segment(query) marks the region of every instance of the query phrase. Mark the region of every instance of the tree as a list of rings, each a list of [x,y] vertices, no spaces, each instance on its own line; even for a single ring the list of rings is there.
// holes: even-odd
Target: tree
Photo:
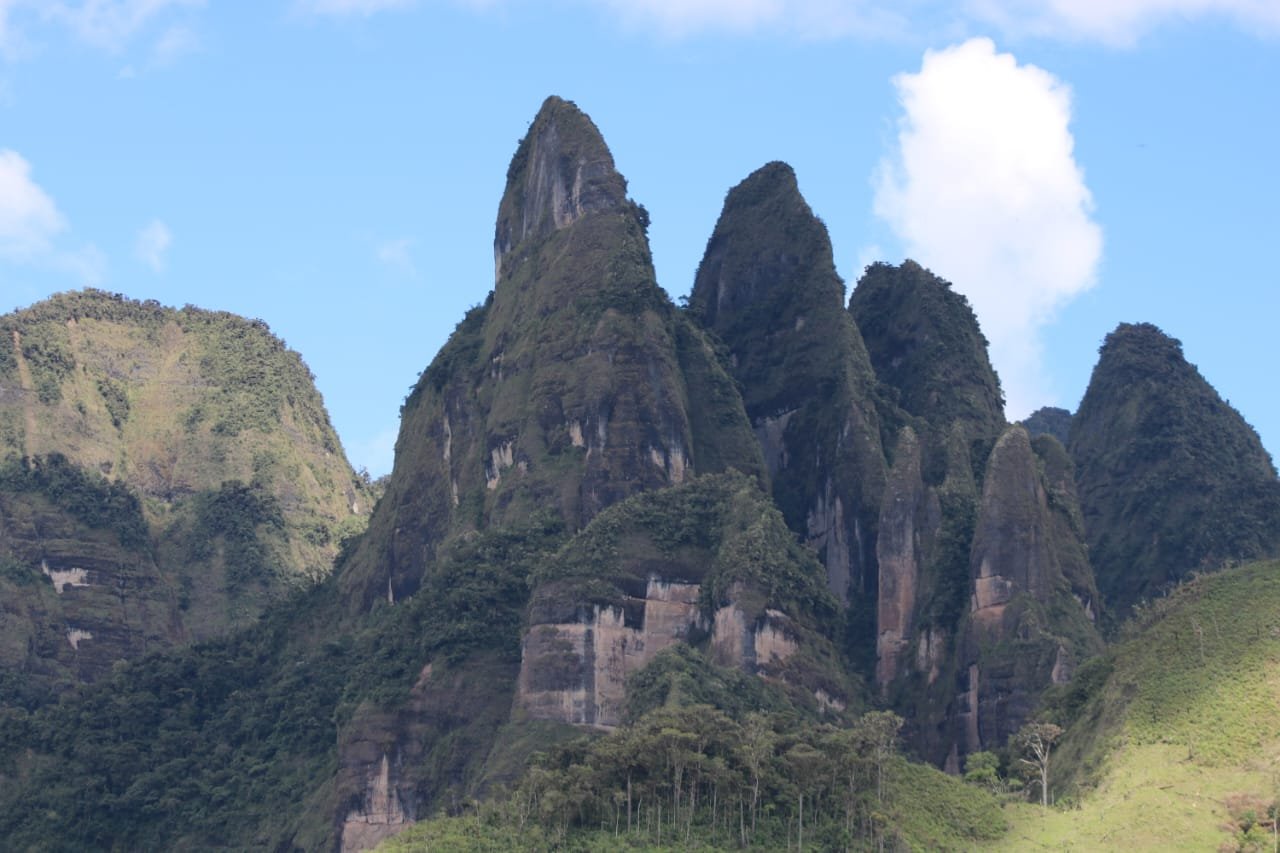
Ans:
[[[1000,759],[995,753],[988,751],[980,751],[969,754],[965,760],[965,770],[963,778],[966,782],[986,788],[995,793],[1000,793],[1003,787],[999,772]]]
[[[1064,731],[1058,726],[1051,723],[1026,723],[1011,739],[1012,746],[1020,756],[1019,762],[1037,772],[1039,777],[1042,807],[1047,807],[1048,799],[1048,778],[1052,748]]]

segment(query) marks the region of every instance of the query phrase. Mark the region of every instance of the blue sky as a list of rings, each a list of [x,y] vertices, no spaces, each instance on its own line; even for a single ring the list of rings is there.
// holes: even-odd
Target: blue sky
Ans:
[[[1254,425],[1273,454],[1280,448],[1280,399],[1276,393],[1280,218],[1280,4],[1273,0],[916,0],[262,0],[0,0],[0,312],[86,284],[178,306],[188,303],[262,318],[307,359],[352,461],[378,475],[389,471],[400,402],[465,311],[491,288],[493,223],[508,161],[545,95],[575,100],[599,125],[635,198],[648,208],[658,280],[674,298],[687,292],[726,191],[769,159],[791,162],[809,203],[831,229],[838,268],[851,289],[866,262],[915,257],[971,297],[992,347],[1014,419],[1046,403],[1076,407],[1105,334],[1121,321],[1152,321],[1182,341],[1188,358]]]

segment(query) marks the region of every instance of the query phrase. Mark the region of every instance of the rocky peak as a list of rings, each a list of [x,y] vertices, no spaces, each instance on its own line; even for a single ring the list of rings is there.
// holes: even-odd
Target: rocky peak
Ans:
[[[843,297],[843,284],[833,270],[831,245],[825,228],[801,196],[793,169],[783,162],[772,162],[760,168],[728,192],[722,212],[699,269],[690,301],[708,325],[721,331],[740,323],[751,309],[772,309],[784,298],[810,302],[840,302]]]
[[[539,238],[567,227],[588,214],[619,207],[626,202],[626,181],[615,168],[612,156],[595,124],[570,101],[553,96],[547,98],[520,144],[508,170],[506,188],[500,205],[495,237],[495,280],[501,282],[509,253],[529,238]]]
[[[878,379],[892,389],[898,405],[907,415],[927,420],[936,454],[954,424],[960,423],[973,446],[973,465],[980,472],[990,446],[1004,428],[1003,398],[998,379],[990,363],[986,341],[966,297],[952,289],[951,284],[909,259],[897,267],[882,263],[870,265],[851,296],[849,308],[859,328]],[[926,464],[926,478],[935,481],[943,474],[941,464]]]
[[[396,600],[415,591],[440,544],[453,535],[527,521],[534,513],[551,512],[571,531],[581,529],[602,510],[638,492],[677,484],[694,475],[731,468],[760,474],[763,466],[736,388],[703,335],[657,285],[645,230],[648,215],[625,197],[625,184],[594,124],[571,103],[553,97],[546,102],[514,156],[497,220],[499,281],[488,301],[468,314],[409,396],[402,414],[395,469],[372,522],[380,553],[363,549],[343,581],[357,587],[348,598],[362,611],[377,600]]]
[[[769,465],[776,498],[789,524],[818,551],[827,567],[829,587],[841,600],[864,603],[867,616],[874,610],[875,534],[885,470],[878,416],[874,403],[875,378],[860,335],[843,306],[844,284],[835,271],[829,234],[800,193],[794,171],[783,162],[765,164],[730,191],[701,263],[690,298],[690,314],[715,332],[731,351],[733,375],[742,389],[745,407]]]
[[[1106,338],[1088,388],[1071,426],[1069,447],[1076,466],[1078,487],[1091,554],[1101,592],[1116,616],[1123,616],[1130,606],[1192,571],[1218,568],[1224,560],[1256,557],[1280,552],[1280,486],[1273,463],[1253,429],[1184,358],[1180,342],[1150,324],[1122,324]]]
[[[1068,444],[1070,427],[1073,414],[1069,411],[1059,407],[1042,407],[1020,422],[1033,439],[1041,435],[1051,435],[1063,445]]]

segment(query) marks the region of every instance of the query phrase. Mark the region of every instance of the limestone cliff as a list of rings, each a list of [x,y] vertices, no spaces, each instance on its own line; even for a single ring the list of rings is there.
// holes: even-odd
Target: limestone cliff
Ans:
[[[1215,569],[1227,561],[1280,553],[1280,486],[1274,465],[1255,432],[1185,359],[1179,342],[1149,324],[1122,324],[1106,337],[1086,392],[1071,426],[1069,449],[1074,460],[1090,555],[1106,605],[1120,619],[1139,601],[1154,596],[1191,572]]]
[[[532,598],[516,705],[533,718],[606,728],[617,726],[626,717],[628,680],[674,643],[705,644],[712,662],[787,684],[802,706],[817,711],[848,704],[854,693],[839,669],[830,640],[837,608],[810,553],[797,544],[754,481],[736,473],[700,478],[689,485],[638,496],[604,512],[546,564]]]
[[[867,613],[874,607],[877,579],[875,540],[886,471],[874,398],[875,378],[859,331],[843,308],[844,284],[835,271],[828,232],[800,194],[792,168],[777,162],[767,164],[730,190],[700,266],[689,301],[690,313],[718,336],[730,353],[733,374],[743,391],[744,403],[768,465],[775,499],[791,527],[806,538],[825,563],[830,591]]]
[[[966,301],[943,280],[909,260],[899,267],[870,265],[851,296],[849,310],[864,339],[880,385],[877,397],[886,452],[892,466],[879,517],[877,623],[875,682],[879,692],[910,721],[907,734],[925,752],[945,723],[959,627],[970,598],[969,560],[979,499],[978,487],[989,451],[1003,426],[999,384],[987,357],[986,342]]]

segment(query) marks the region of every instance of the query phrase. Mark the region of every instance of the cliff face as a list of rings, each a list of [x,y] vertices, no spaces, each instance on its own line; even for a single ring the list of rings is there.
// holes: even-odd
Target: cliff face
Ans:
[[[1102,642],[1094,625],[1099,599],[1086,554],[1070,463],[1061,445],[1051,437],[1038,437],[1034,448],[1024,428],[1014,425],[999,438],[988,463],[971,556],[972,599],[958,645],[959,694],[951,716],[954,729],[953,754],[1000,747],[1029,718],[1044,688],[1067,682],[1078,663],[1102,651]]]
[[[910,721],[907,734],[922,755],[957,772],[964,753],[999,747],[1030,715],[1043,688],[1067,679],[1076,664],[1102,649],[1093,621],[1100,606],[1083,540],[1083,527],[1069,459],[1057,440],[1043,435],[1033,443],[1023,427],[1005,427],[998,381],[986,354],[986,343],[965,300],[945,282],[909,261],[898,268],[874,264],[855,290],[850,305],[880,380],[888,387],[880,408],[885,425],[900,424],[895,440],[885,442],[893,462],[879,520],[876,685],[883,696]]]
[[[964,298],[951,290],[948,283],[908,260],[900,268],[877,263],[869,267],[851,297],[849,311],[864,339],[880,385],[877,401],[892,469],[879,516],[879,592],[877,604],[876,687],[910,719],[931,720],[920,729],[933,727],[945,701],[931,694],[947,678],[955,651],[956,632],[969,599],[968,563],[978,502],[977,483],[990,449],[1003,426],[999,385],[987,358],[986,343]]]
[[[1184,358],[1180,343],[1149,324],[1122,324],[1106,338],[1088,388],[1071,427],[1069,449],[1074,460],[1091,557],[1105,602],[1121,618],[1134,604],[1195,571],[1219,568],[1224,561],[1280,553],[1280,485],[1272,462],[1252,428],[1216,392]]]
[[[68,650],[40,640],[2,660],[52,690],[107,671],[112,662],[181,641],[208,639],[253,622],[267,604],[328,575],[341,538],[362,529],[372,502],[368,487],[348,466],[306,366],[259,322],[189,307],[177,310],[89,290],[66,293],[0,318],[0,462],[5,468],[0,517],[0,559],[7,560],[5,602],[11,616],[0,630],[0,640],[11,650],[23,645],[21,637],[41,637],[52,620],[77,637]],[[125,523],[125,540],[114,542],[111,529]],[[52,587],[33,582],[53,577]]]
[[[524,642],[516,704],[533,718],[610,728],[622,723],[627,707],[626,681],[674,643],[706,641],[712,662],[788,685],[799,705],[817,712],[846,707],[855,694],[839,668],[830,638],[837,621],[837,601],[825,590],[821,572],[810,553],[798,545],[753,479],[733,473],[703,478],[689,485],[636,497],[605,512],[546,563],[532,598],[528,630]]]
[[[177,643],[186,637],[173,579],[159,569],[150,551],[139,505],[126,490],[90,480],[60,457],[37,461],[31,469],[12,460],[0,469],[0,678],[4,702],[32,707],[42,704],[69,685],[97,679],[110,672],[113,663]]]
[[[875,378],[861,336],[843,306],[844,284],[835,272],[828,232],[801,196],[792,169],[783,163],[769,163],[730,191],[699,269],[689,301],[690,312],[717,335],[730,352],[733,375],[743,390],[745,407],[768,464],[775,499],[791,527],[813,546],[826,566],[829,589],[867,616],[874,607],[877,579],[875,540],[885,473],[879,418],[874,404]]]

